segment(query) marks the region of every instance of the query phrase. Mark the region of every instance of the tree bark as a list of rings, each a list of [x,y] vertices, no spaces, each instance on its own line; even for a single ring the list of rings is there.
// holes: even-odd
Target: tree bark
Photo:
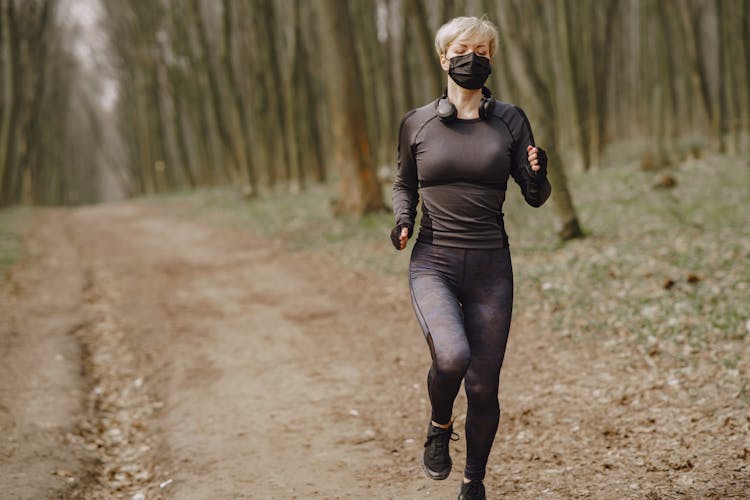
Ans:
[[[232,13],[232,2],[229,0],[223,0],[223,19],[225,43],[224,62],[224,67],[229,85],[230,91],[234,101],[234,105],[240,127],[241,140],[244,153],[244,158],[246,173],[247,186],[244,191],[248,195],[252,196],[257,194],[257,181],[256,177],[253,152],[250,146],[251,140],[251,134],[250,125],[245,111],[244,100],[239,87],[233,66],[234,62],[234,51]]]
[[[321,47],[318,30],[310,30],[309,26],[318,26],[316,11],[306,2],[301,5],[305,10],[303,19],[313,19],[312,23],[301,26],[299,42],[299,60],[301,73],[298,75],[297,86],[302,91],[299,96],[300,100],[299,109],[306,109],[304,117],[307,141],[310,151],[308,165],[313,165],[310,169],[314,174],[316,181],[323,182],[327,180],[327,160],[324,154],[324,139],[321,129],[325,121],[324,111],[320,97],[320,78],[317,78],[312,65],[311,51],[308,47]],[[308,35],[306,39],[301,35]]]
[[[581,158],[581,166],[584,171],[590,168],[590,150],[588,128],[587,124],[588,116],[585,102],[587,98],[583,85],[581,71],[578,62],[579,58],[571,38],[571,31],[575,29],[573,25],[572,14],[572,6],[569,1],[564,3],[559,1],[556,3],[557,9],[558,26],[560,49],[560,54],[563,60],[563,69],[568,85],[568,95],[572,103],[571,108],[573,115],[573,123],[578,152]]]
[[[750,0],[743,0],[742,29],[742,37],[744,53],[745,83],[743,87],[745,91],[746,118],[745,125],[745,130],[746,134],[750,134],[750,85],[747,83],[750,82]],[[746,145],[745,152],[750,154],[750,137],[746,137]]]
[[[718,145],[719,152],[724,153],[727,151],[727,147],[726,138],[729,130],[728,121],[729,109],[728,111],[727,81],[726,68],[727,64],[726,45],[724,42],[724,33],[726,29],[725,21],[722,14],[721,5],[715,5],[716,26],[716,30],[718,42],[717,44],[718,68],[717,76],[718,96],[718,115],[717,119]]]
[[[552,200],[559,222],[558,236],[564,241],[584,236],[578,218],[569,189],[563,161],[559,153],[560,143],[557,130],[559,126],[553,89],[542,76],[538,67],[548,68],[552,65],[545,64],[539,65],[535,64],[535,56],[532,45],[521,37],[519,26],[522,22],[523,16],[520,5],[511,0],[506,2],[498,9],[500,24],[508,42],[519,52],[521,63],[529,79],[535,95],[541,106],[547,114],[538,126],[539,136],[544,138],[550,145],[548,153],[550,164],[548,173],[553,189]],[[548,55],[553,45],[552,40],[541,40],[548,49]],[[545,34],[549,31],[543,28],[535,31],[535,36]],[[534,20],[536,27],[538,21]]]
[[[593,64],[593,89],[595,96],[595,108],[596,112],[595,119],[595,147],[593,151],[594,156],[591,161],[595,164],[600,164],[607,140],[606,128],[609,113],[608,106],[608,98],[611,85],[608,79],[607,75],[613,67],[612,60],[613,49],[615,40],[619,39],[621,28],[617,27],[616,21],[621,19],[620,0],[611,0],[604,6],[605,12],[605,26],[603,31],[597,30],[598,36],[594,43]]]
[[[224,151],[230,159],[232,179],[237,185],[240,179],[241,161],[227,126],[227,119],[222,100],[221,90],[218,79],[218,73],[209,41],[206,27],[201,10],[199,0],[192,0],[191,6],[199,40],[200,52],[200,58],[206,69],[211,99],[211,107],[214,115],[215,125]]]
[[[8,64],[6,69],[9,75],[7,82],[7,94],[10,98],[7,102],[8,106],[7,119],[4,125],[0,139],[0,206],[13,202],[9,185],[11,181],[16,158],[17,138],[17,130],[21,106],[23,97],[22,92],[22,70],[20,62],[20,35],[18,31],[17,24],[15,0],[8,0],[6,7],[8,42],[9,51]]]
[[[374,162],[363,114],[364,112],[361,76],[357,71],[351,71],[348,65],[354,58],[354,40],[346,0],[326,0],[322,3],[326,29],[331,36],[329,41],[328,52],[339,77],[329,82],[330,97],[333,107],[331,118],[333,122],[338,146],[337,159],[341,167],[340,197],[337,203],[337,212],[342,214],[362,215],[366,213],[385,209],[379,184],[374,173]]]
[[[443,72],[439,64],[437,64],[437,56],[435,51],[434,38],[435,35],[431,29],[428,22],[429,18],[428,13],[423,0],[406,0],[409,7],[407,11],[411,19],[411,24],[417,29],[415,29],[419,47],[422,54],[422,63],[427,66],[425,72],[429,82],[429,91],[431,95],[437,96],[441,94],[443,86]]]
[[[681,0],[681,8],[679,9],[687,37],[685,46],[688,50],[694,85],[698,87],[702,105],[709,123],[709,131],[715,137],[719,135],[718,114],[715,110],[710,90],[708,71],[703,53],[703,40],[700,23],[703,16],[702,10],[697,9],[687,0]]]
[[[670,17],[664,2],[657,1],[657,14],[660,21],[660,41],[661,65],[664,69],[660,73],[660,86],[664,88],[667,96],[661,106],[654,109],[659,109],[662,130],[658,135],[662,136],[657,147],[660,149],[664,164],[672,164],[671,158],[676,150],[676,141],[677,131],[675,122],[678,109],[676,82],[677,73],[673,57],[674,51],[670,49],[674,45],[674,40]]]
[[[23,135],[27,145],[21,155],[18,164],[22,182],[23,204],[34,204],[33,191],[34,173],[30,162],[32,155],[40,146],[39,141],[39,118],[45,90],[47,66],[46,62],[47,54],[47,27],[50,17],[54,15],[51,0],[44,0],[37,30],[34,43],[33,58],[38,63],[37,75],[30,104],[26,126],[24,128]]]

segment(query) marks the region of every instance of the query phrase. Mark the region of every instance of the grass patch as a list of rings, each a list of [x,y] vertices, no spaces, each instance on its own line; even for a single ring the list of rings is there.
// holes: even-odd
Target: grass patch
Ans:
[[[569,335],[591,335],[639,342],[647,353],[667,355],[684,362],[709,357],[728,369],[735,369],[743,363],[734,353],[745,349],[750,323],[750,227],[747,222],[747,211],[750,198],[750,167],[745,160],[713,156],[706,160],[691,160],[674,169],[658,172],[645,172],[632,166],[615,167],[594,173],[571,175],[571,184],[580,217],[591,237],[552,250],[550,235],[554,223],[549,218],[552,210],[543,210],[537,214],[515,205],[509,208],[509,231],[521,244],[514,254],[520,285],[518,292],[521,303],[540,303],[552,317],[556,328]],[[666,190],[654,188],[657,177],[666,173],[677,179],[676,187]]]
[[[29,211],[27,208],[19,207],[13,207],[0,210],[0,283],[6,280],[6,271],[14,264],[24,256],[24,249],[21,234],[21,230],[24,220],[28,215]]]

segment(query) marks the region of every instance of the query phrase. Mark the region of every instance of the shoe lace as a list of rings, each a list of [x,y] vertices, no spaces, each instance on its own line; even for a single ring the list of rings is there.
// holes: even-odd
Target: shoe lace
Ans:
[[[427,448],[431,446],[433,442],[435,443],[434,448],[435,446],[436,451],[441,451],[448,446],[449,441],[459,441],[459,435],[451,430],[452,431],[446,431],[437,433],[432,435],[428,436],[426,441],[424,447]]]
[[[482,491],[482,481],[472,481],[467,483],[464,490],[470,498],[474,496],[480,496]]]

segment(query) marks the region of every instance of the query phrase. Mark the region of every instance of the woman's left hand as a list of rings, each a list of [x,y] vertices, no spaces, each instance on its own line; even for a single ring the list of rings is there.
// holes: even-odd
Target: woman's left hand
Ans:
[[[530,167],[533,172],[538,172],[546,163],[546,153],[540,148],[533,146],[529,145],[527,148],[528,159]]]

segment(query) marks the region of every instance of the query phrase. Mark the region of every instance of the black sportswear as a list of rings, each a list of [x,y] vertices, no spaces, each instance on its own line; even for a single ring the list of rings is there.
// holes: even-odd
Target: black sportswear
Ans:
[[[423,463],[424,469],[429,478],[437,480],[442,480],[448,477],[452,468],[452,462],[449,452],[449,445],[451,440],[458,440],[458,436],[453,431],[453,425],[445,429],[434,426],[430,423],[428,427],[427,439],[424,445]]]
[[[437,100],[407,113],[400,122],[398,168],[393,187],[393,207],[397,226],[413,227],[420,191],[422,198],[422,219],[418,241],[440,245],[464,248],[500,248],[509,245],[504,227],[502,210],[508,178],[512,177],[518,183],[527,202],[536,207],[542,205],[550,195],[551,188],[546,175],[546,155],[540,154],[541,170],[533,172],[528,164],[527,147],[535,145],[530,125],[523,111],[516,106],[496,100],[492,114],[488,119],[456,120],[446,124],[438,118],[436,111]]]
[[[507,235],[504,228],[502,210],[508,178],[512,177],[520,187],[526,202],[535,207],[541,206],[550,196],[551,187],[547,179],[546,153],[538,147],[539,170],[534,173],[528,162],[527,146],[535,146],[529,122],[520,108],[497,100],[486,118],[444,121],[437,116],[436,101],[405,114],[400,127],[398,172],[393,187],[393,205],[397,228],[414,226],[419,193],[422,197],[422,220],[417,242],[413,248],[409,270],[413,307],[430,349],[432,365],[428,374],[428,389],[432,410],[432,421],[450,422],[456,396],[463,380],[468,400],[466,419],[466,464],[464,476],[473,482],[461,489],[460,499],[484,498],[484,488],[481,482],[485,475],[487,461],[499,423],[498,383],[510,327],[513,297],[513,274]]]
[[[415,312],[430,349],[432,364],[428,374],[428,393],[432,409],[431,419],[438,423],[449,422],[453,413],[453,405],[463,379],[468,402],[465,425],[466,453],[465,478],[480,480],[484,478],[487,461],[498,426],[500,411],[498,399],[499,378],[510,327],[513,292],[513,276],[509,249],[462,249],[417,242],[413,248],[409,267],[411,296]]]
[[[484,486],[481,481],[471,481],[468,483],[463,483],[458,496],[458,500],[486,500],[486,495]]]

